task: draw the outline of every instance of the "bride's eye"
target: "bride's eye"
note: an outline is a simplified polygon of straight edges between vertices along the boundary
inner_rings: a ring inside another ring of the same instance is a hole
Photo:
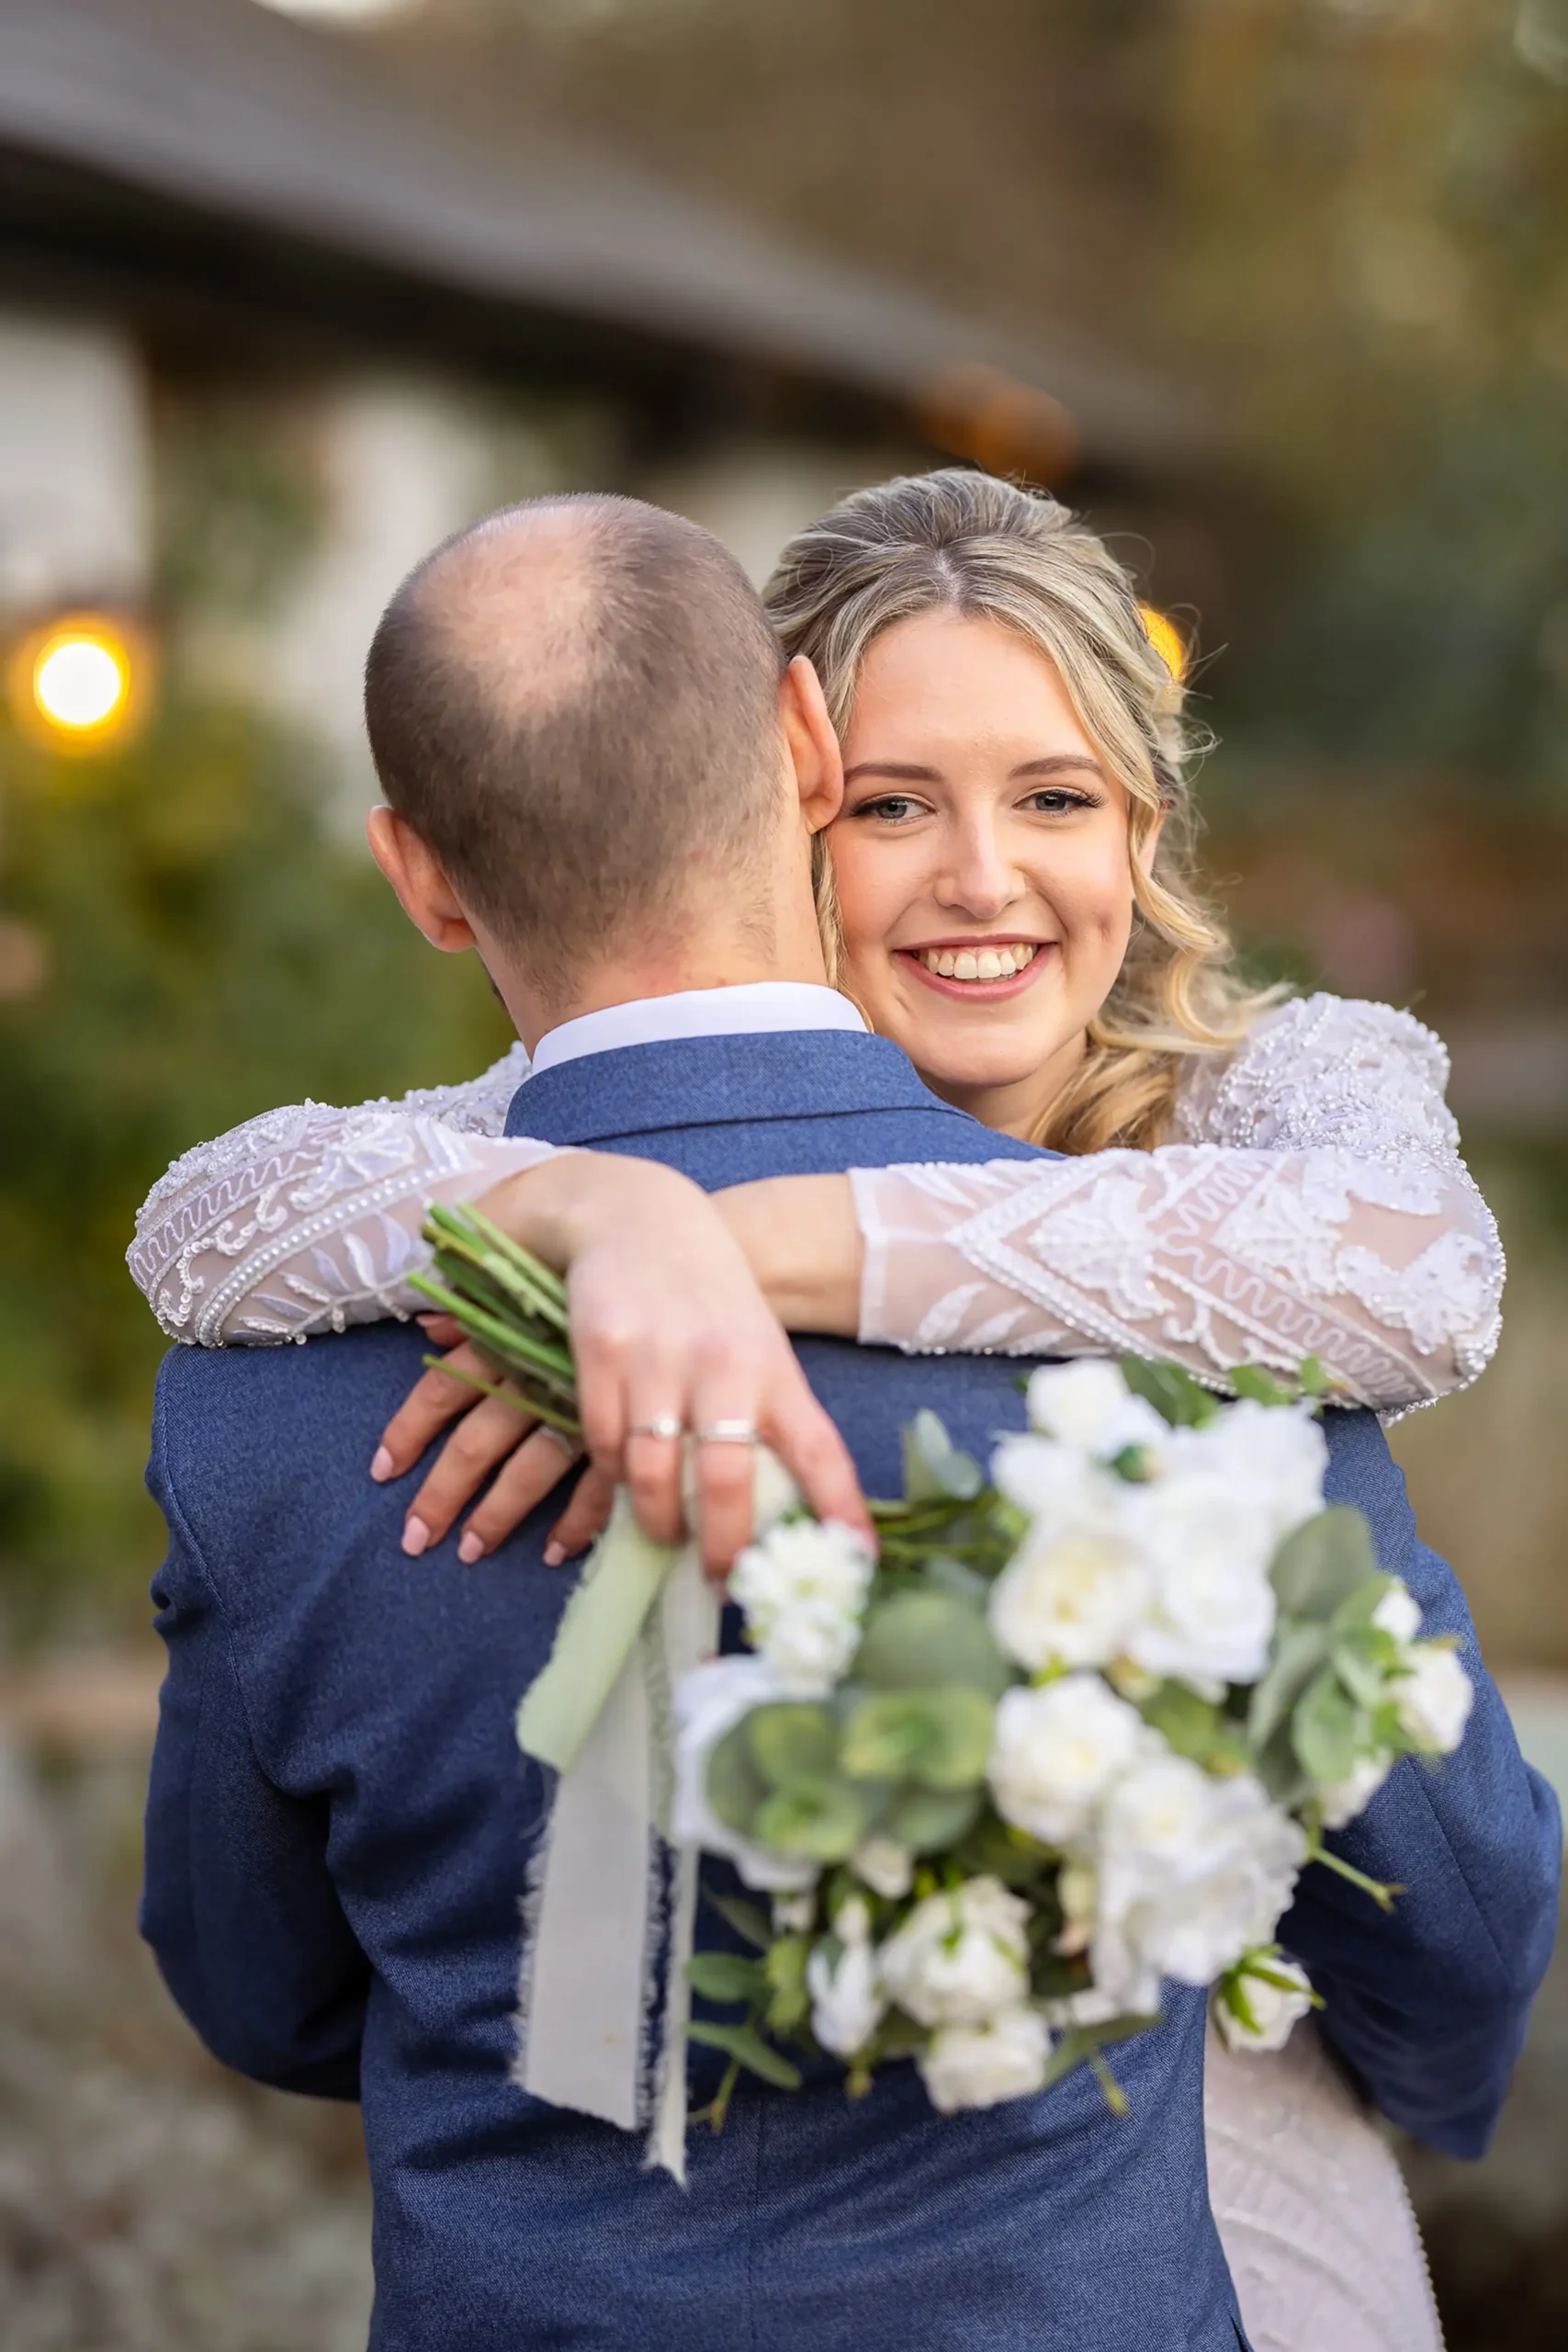
[[[1051,815],[1066,814],[1100,806],[1097,797],[1065,787],[1044,787],[1027,797],[1022,806],[1031,812]]]
[[[874,819],[892,823],[897,823],[921,812],[923,805],[908,795],[886,795],[861,804],[851,812],[856,818]]]

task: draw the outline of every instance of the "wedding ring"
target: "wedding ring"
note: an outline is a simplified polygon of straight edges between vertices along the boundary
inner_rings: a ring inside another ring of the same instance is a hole
[[[672,1412],[661,1412],[654,1415],[647,1420],[630,1425],[627,1434],[647,1436],[663,1442],[672,1442],[679,1439],[682,1432],[682,1425],[680,1416]]]
[[[716,1443],[754,1445],[758,1442],[758,1433],[755,1425],[748,1419],[734,1419],[718,1420],[698,1428],[694,1433],[697,1443]]]

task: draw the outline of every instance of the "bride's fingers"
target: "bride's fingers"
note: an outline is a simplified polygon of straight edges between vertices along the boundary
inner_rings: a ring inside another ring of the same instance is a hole
[[[462,1328],[455,1317],[443,1313],[420,1314],[414,1318],[434,1346],[443,1350],[455,1348],[464,1340]]]
[[[417,1463],[435,1436],[461,1415],[476,1408],[482,1400],[472,1381],[493,1382],[494,1375],[472,1346],[464,1342],[446,1356],[445,1368],[426,1369],[382,1433],[369,1473],[378,1482],[402,1476]],[[513,1413],[514,1435],[523,1434],[519,1415]]]
[[[682,1501],[682,1433],[687,1419],[681,1408],[682,1383],[680,1362],[660,1346],[642,1350],[629,1370],[626,1385],[626,1430],[621,1470],[638,1523],[651,1539],[667,1544],[678,1541],[684,1531]]]
[[[442,1447],[434,1466],[411,1502],[405,1521],[401,1549],[414,1557],[443,1538],[461,1510],[500,1464],[514,1453],[537,1425],[533,1418],[501,1398],[482,1400],[460,1421]],[[558,1477],[565,1460],[558,1447],[553,1449]]]
[[[541,1425],[503,1463],[490,1487],[468,1519],[458,1544],[458,1558],[468,1565],[488,1555],[502,1543],[560,1482],[581,1457],[580,1447]]]
[[[592,1464],[584,1471],[559,1521],[551,1532],[544,1555],[547,1565],[558,1566],[581,1553],[603,1530],[609,1518],[615,1496],[615,1484]]]

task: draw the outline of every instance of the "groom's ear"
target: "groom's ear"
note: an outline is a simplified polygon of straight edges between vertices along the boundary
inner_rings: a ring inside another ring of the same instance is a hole
[[[367,814],[367,831],[371,852],[407,915],[432,944],[443,952],[460,952],[476,946],[476,936],[434,854],[420,834],[404,819],[387,806],[378,806]]]
[[[816,671],[807,658],[798,655],[790,662],[780,684],[780,720],[794,772],[802,819],[812,835],[822,831],[837,818],[843,798],[844,779],[841,752]]]

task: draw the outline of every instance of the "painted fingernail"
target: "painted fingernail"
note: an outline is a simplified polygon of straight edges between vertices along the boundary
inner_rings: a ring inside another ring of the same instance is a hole
[[[558,1539],[552,1538],[546,1544],[543,1554],[544,1565],[554,1568],[563,1564],[567,1556],[565,1546]]]
[[[401,1541],[401,1547],[406,1555],[416,1557],[423,1554],[431,1540],[431,1532],[425,1522],[416,1517],[411,1517],[406,1521]]]
[[[484,1556],[486,1547],[482,1539],[470,1530],[464,1532],[457,1546],[459,1561],[470,1565]]]
[[[392,1476],[395,1466],[394,1458],[383,1444],[377,1451],[370,1466],[370,1476],[374,1481],[382,1482]]]

